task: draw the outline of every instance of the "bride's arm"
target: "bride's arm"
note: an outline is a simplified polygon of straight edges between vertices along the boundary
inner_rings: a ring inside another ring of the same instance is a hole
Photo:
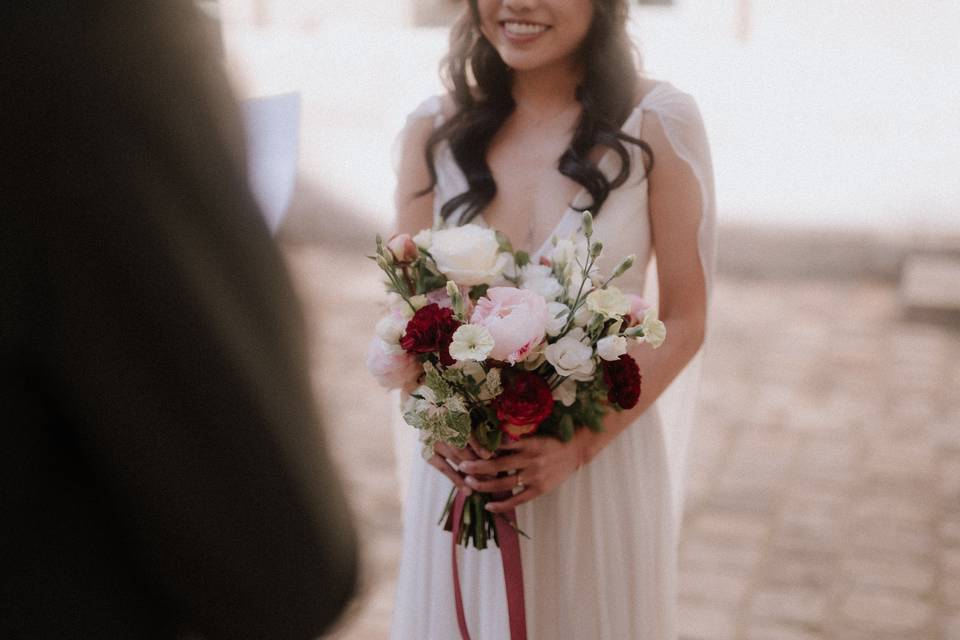
[[[647,113],[641,131],[641,138],[652,147],[655,165],[649,176],[649,213],[654,249],[657,256],[659,291],[659,316],[667,328],[667,340],[656,350],[643,343],[634,343],[630,350],[642,373],[642,392],[638,404],[630,410],[609,412],[604,420],[604,431],[598,433],[584,428],[578,429],[572,441],[565,444],[551,437],[533,437],[506,444],[503,448],[513,450],[513,454],[489,461],[469,463],[461,468],[471,474],[466,483],[477,491],[500,491],[512,489],[521,480],[527,489],[507,500],[486,506],[490,511],[499,512],[507,510],[552,490],[583,464],[587,463],[652,405],[699,349],[704,340],[706,311],[706,286],[699,250],[698,237],[703,208],[700,185],[690,165],[677,154],[666,134],[658,115]],[[473,476],[517,469],[519,475],[493,480],[477,480]]]
[[[638,404],[630,410],[609,413],[604,422],[604,431],[599,434],[583,428],[577,434],[582,455],[581,463],[588,462],[625,428],[650,407],[698,351],[704,340],[706,315],[706,285],[700,257],[698,237],[703,208],[700,185],[690,165],[678,155],[666,135],[659,117],[650,111],[644,119],[640,137],[653,148],[655,166],[649,177],[649,215],[657,267],[659,291],[659,316],[667,328],[667,338],[656,351],[644,343],[632,343],[629,353],[638,363],[642,376],[642,391]]]
[[[394,194],[395,215],[395,232],[414,234],[421,230],[432,226],[433,218],[433,190],[421,195],[417,194],[430,185],[430,177],[424,153],[427,141],[433,129],[433,119],[429,117],[419,117],[410,120],[403,132],[399,141],[400,146],[397,167],[397,184]]]

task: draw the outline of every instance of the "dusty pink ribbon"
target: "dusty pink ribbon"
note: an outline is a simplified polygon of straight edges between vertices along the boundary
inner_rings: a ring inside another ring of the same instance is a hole
[[[495,517],[495,526],[503,565],[511,640],[527,640],[522,569],[518,534],[516,528],[516,511],[512,509]],[[457,548],[466,496],[458,489],[453,506],[452,565],[457,618],[462,640],[470,640],[464,610],[457,559]],[[494,495],[495,501],[509,498],[512,494],[508,492]]]

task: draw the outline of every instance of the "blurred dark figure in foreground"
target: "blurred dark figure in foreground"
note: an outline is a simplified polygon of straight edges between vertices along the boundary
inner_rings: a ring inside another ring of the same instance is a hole
[[[334,620],[356,587],[355,535],[342,490],[320,437],[308,379],[303,327],[288,275],[245,184],[238,117],[217,57],[190,1],[141,2],[8,2],[0,12],[0,158],[0,594],[0,638],[9,639],[287,638],[314,638]]]

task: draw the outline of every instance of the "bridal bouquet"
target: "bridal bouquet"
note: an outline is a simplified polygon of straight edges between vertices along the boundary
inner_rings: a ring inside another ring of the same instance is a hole
[[[469,224],[453,228],[422,231],[412,237],[401,233],[385,243],[378,237],[374,259],[386,275],[390,301],[388,313],[379,322],[368,355],[368,367],[381,384],[389,388],[418,385],[404,404],[404,421],[419,430],[429,458],[437,441],[464,448],[472,436],[486,449],[496,452],[504,438],[515,440],[536,433],[569,440],[578,426],[600,431],[605,412],[632,408],[640,397],[641,375],[636,362],[627,352],[630,340],[645,342],[656,348],[665,340],[665,326],[642,298],[621,291],[610,283],[631,267],[635,257],[627,255],[609,275],[601,275],[595,265],[603,249],[601,243],[592,239],[592,216],[586,211],[580,229],[569,237],[552,239],[552,250],[535,265],[524,251],[514,251],[504,236],[491,229]],[[441,518],[448,530],[459,531],[458,544],[484,549],[490,539],[499,544],[493,514],[483,509],[491,494],[475,493],[466,499],[460,523],[453,523],[453,491]]]

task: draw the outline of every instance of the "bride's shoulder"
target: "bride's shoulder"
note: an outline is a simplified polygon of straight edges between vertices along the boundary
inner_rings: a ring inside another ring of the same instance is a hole
[[[413,159],[421,157],[428,140],[434,131],[442,122],[452,114],[453,104],[452,98],[446,94],[434,94],[424,99],[411,111],[407,114],[404,125],[395,140],[393,153],[395,170],[405,157]]]
[[[430,121],[435,126],[455,113],[455,104],[452,96],[447,93],[433,94],[421,101],[416,108],[409,112],[407,119],[408,125],[420,120]]]
[[[668,81],[641,77],[638,82],[635,98],[635,110],[651,111],[686,119],[699,119],[699,108],[695,99],[691,94],[678,88]]]

